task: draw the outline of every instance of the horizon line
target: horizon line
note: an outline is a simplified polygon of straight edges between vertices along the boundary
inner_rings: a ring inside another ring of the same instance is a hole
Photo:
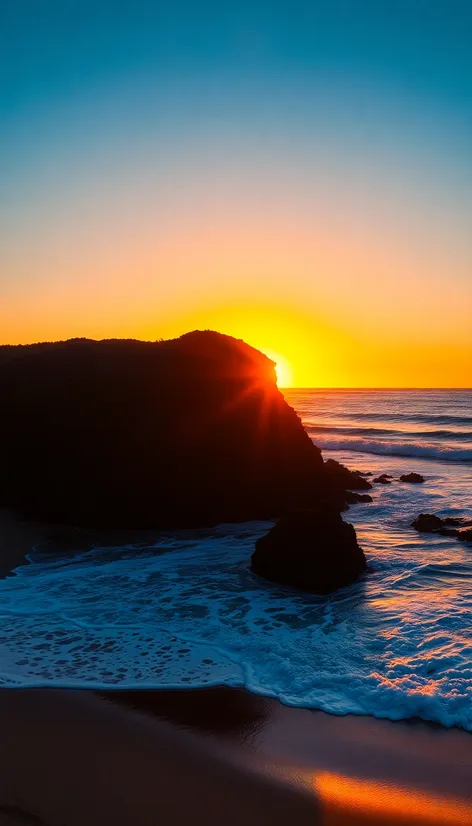
[[[409,391],[413,390],[424,391],[438,391],[442,392],[453,391],[472,391],[472,387],[454,386],[449,387],[409,386],[320,386],[313,387],[303,386],[280,386],[279,390],[310,391],[308,392],[319,391],[372,391],[376,390],[381,391]]]

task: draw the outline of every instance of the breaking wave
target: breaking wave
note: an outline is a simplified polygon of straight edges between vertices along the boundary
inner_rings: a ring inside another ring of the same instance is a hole
[[[342,436],[355,436],[368,437],[366,436],[381,437],[387,436],[389,437],[425,440],[430,439],[437,440],[456,441],[472,443],[472,431],[445,430],[423,430],[417,431],[388,428],[351,426],[341,427],[333,425],[307,425],[308,432],[318,434],[339,434]]]
[[[472,426],[472,416],[432,414],[419,414],[401,410],[397,412],[384,412],[356,411],[356,413],[339,411],[335,414],[341,418],[351,419],[354,418],[369,421],[384,421],[400,422],[404,421],[440,425]],[[331,411],[317,411],[317,415],[328,416],[333,416]]]
[[[367,714],[394,719],[417,717],[472,730],[472,642],[463,631],[472,624],[472,564],[460,542],[435,536],[434,564],[428,562],[430,538],[424,539],[409,529],[392,536],[381,531],[395,513],[380,503],[362,509],[357,505],[356,528],[372,567],[367,578],[328,597],[317,597],[269,585],[251,573],[247,564],[256,539],[271,523],[219,527],[211,531],[163,537],[152,547],[96,548],[69,560],[39,557],[0,584],[0,684],[7,686],[67,686],[97,688],[176,688],[218,685],[242,686],[256,693],[277,697],[288,705],[316,708],[338,714]],[[406,488],[402,486],[397,511],[408,509]],[[377,532],[373,541],[370,528],[376,523]]]
[[[424,459],[432,459],[453,462],[472,462],[472,448],[468,447],[456,446],[418,442],[386,440],[374,440],[366,438],[340,438],[339,434],[333,433],[333,435],[314,436],[313,441],[323,450],[344,450],[390,456],[416,457]]]

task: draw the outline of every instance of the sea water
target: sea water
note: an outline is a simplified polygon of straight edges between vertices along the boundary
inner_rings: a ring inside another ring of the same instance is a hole
[[[251,573],[248,563],[257,537],[267,531],[271,523],[251,523],[158,535],[155,544],[96,548],[57,558],[33,548],[29,562],[0,582],[0,684],[8,686],[76,686],[102,688],[177,688],[216,685],[244,686],[254,692],[279,698],[285,704],[321,709],[337,714],[356,713],[396,719],[415,717],[472,730],[472,546],[452,538],[414,532],[410,522],[421,512],[472,517],[472,391],[285,391],[324,455],[366,472],[391,474],[396,480],[390,485],[373,485],[373,503],[353,506],[343,517],[354,524],[370,570],[354,585],[322,598],[268,584]],[[420,486],[398,482],[400,473],[421,472],[427,481]]]

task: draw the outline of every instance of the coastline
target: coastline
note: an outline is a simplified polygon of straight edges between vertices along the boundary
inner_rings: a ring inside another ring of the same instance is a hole
[[[0,826],[18,826],[35,823],[44,826],[74,826],[108,824],[146,826],[158,820],[168,826],[185,823],[238,825],[327,824],[392,826],[396,824],[472,826],[472,734],[420,721],[393,722],[368,716],[335,716],[321,711],[283,706],[279,701],[231,688],[189,689],[174,691],[5,688],[0,690]],[[9,511],[0,510],[0,571],[3,576],[24,562],[33,545],[47,544],[52,551],[91,546],[105,539],[104,534],[56,525],[27,522]],[[135,531],[113,537],[116,542],[150,540],[157,533]]]
[[[27,519],[12,509],[0,507],[0,578],[9,575],[15,568],[28,563],[27,556],[35,547],[42,546],[42,550],[53,554],[70,553],[75,548],[80,552],[102,544],[111,546],[124,544],[155,543],[159,530],[120,530],[116,531],[82,528],[57,523],[41,522]]]
[[[97,692],[67,689],[0,689],[0,825],[35,823],[45,826],[91,824],[183,824],[287,824],[377,824],[383,826],[410,824],[469,826],[472,822],[472,737],[467,732],[418,722],[398,723],[366,717],[337,717],[323,712],[285,707],[275,700],[252,695],[240,689],[221,688],[174,691]]]
[[[11,573],[13,569],[27,562],[26,555],[30,553],[35,545],[53,540],[63,528],[59,526],[46,523],[34,522],[24,519],[21,515],[10,509],[0,507],[0,577],[4,577]]]

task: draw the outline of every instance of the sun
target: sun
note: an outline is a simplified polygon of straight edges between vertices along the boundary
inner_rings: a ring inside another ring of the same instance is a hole
[[[293,377],[292,368],[289,362],[285,358],[275,351],[270,349],[265,349],[261,351],[275,362],[276,367],[277,385],[280,388],[287,388],[292,386],[293,382]]]

